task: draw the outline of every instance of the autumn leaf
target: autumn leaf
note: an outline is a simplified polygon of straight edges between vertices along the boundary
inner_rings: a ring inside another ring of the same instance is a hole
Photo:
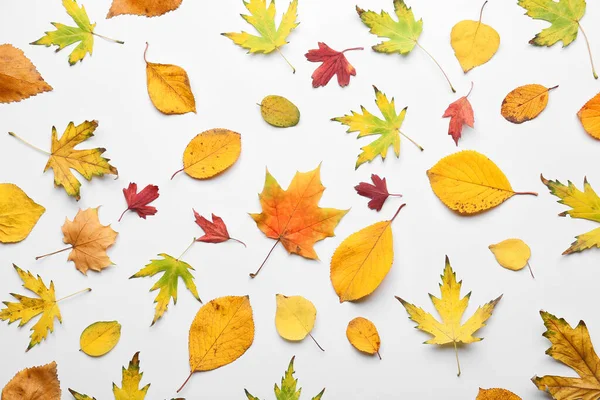
[[[473,110],[468,98],[473,88],[473,84],[471,84],[471,89],[467,94],[467,95],[460,98],[449,105],[442,117],[445,118],[450,118],[450,121],[448,131],[448,135],[452,136],[452,137],[458,147],[458,142],[462,135],[463,125],[466,125],[472,128],[474,127],[474,117]]]
[[[363,50],[363,47],[348,48],[340,52],[332,49],[326,44],[322,42],[318,42],[318,49],[310,49],[305,55],[308,61],[313,62],[320,62],[322,63],[313,73],[311,77],[313,80],[311,85],[315,88],[322,86],[326,86],[333,76],[337,75],[338,84],[342,87],[349,85],[350,80],[350,76],[356,76],[356,70],[347,60],[344,53],[348,51],[359,50]]]
[[[529,259],[531,256],[531,251],[528,245],[520,239],[516,239],[507,239],[499,243],[490,245],[489,248],[494,255],[498,263],[503,267],[515,271],[523,269],[523,268],[528,265],[532,278],[535,278],[530,265],[529,264]]]
[[[391,225],[400,211],[406,204],[402,204],[390,220],[378,222],[350,235],[338,247],[332,257],[330,265],[330,278],[335,291],[341,302],[358,300],[372,293],[381,283],[392,267],[394,251],[393,246],[393,237]]]
[[[389,194],[387,187],[386,178],[382,178],[375,174],[371,175],[372,184],[365,182],[361,182],[354,187],[357,193],[361,196],[371,199],[368,203],[368,208],[380,211],[389,196],[402,197],[402,194]]]
[[[461,299],[460,294],[462,281],[456,282],[456,275],[452,269],[449,260],[446,255],[445,267],[440,287],[441,298],[429,295],[442,321],[437,320],[431,314],[416,306],[396,296],[405,308],[411,319],[418,324],[417,328],[434,336],[424,343],[442,345],[452,343],[455,350],[459,377],[461,373],[458,355],[458,343],[467,344],[482,341],[479,337],[473,336],[475,332],[485,326],[485,322],[490,318],[495,307],[502,297],[502,295],[477,309],[473,315],[463,324],[460,322],[467,308],[471,292]]]
[[[162,259],[153,260],[142,269],[129,278],[151,277],[159,273],[164,273],[161,277],[152,287],[150,291],[160,290],[154,301],[156,304],[155,315],[151,325],[153,325],[161,318],[168,308],[169,303],[172,298],[175,305],[177,302],[177,294],[179,278],[183,281],[186,287],[199,302],[202,302],[198,294],[196,286],[194,282],[194,278],[190,271],[194,269],[187,263],[164,253],[159,254]]]
[[[296,126],[299,122],[300,118],[300,112],[296,105],[284,97],[276,95],[268,95],[263,99],[259,105],[261,110],[261,115],[265,122],[266,122],[272,126],[284,128]]]
[[[48,364],[24,369],[18,372],[8,383],[3,389],[1,395],[2,400],[61,400],[61,394],[60,383],[58,379],[57,365],[54,361]],[[41,397],[40,392],[44,396]]]
[[[546,108],[548,101],[548,97],[549,91],[558,87],[558,85],[550,88],[537,84],[531,84],[518,87],[509,93],[502,102],[501,111],[502,116],[507,120],[516,124],[520,124],[535,118]]]
[[[347,327],[346,336],[353,347],[360,351],[372,355],[376,353],[381,360],[381,356],[379,352],[381,341],[378,331],[374,324],[368,319],[361,317],[357,317],[350,321]]]
[[[276,400],[300,400],[301,388],[297,388],[298,381],[294,378],[293,374],[295,373],[293,365],[294,364],[295,356],[293,356],[285,373],[281,380],[281,388],[275,383],[275,392]],[[260,400],[259,398],[255,397],[248,392],[248,390],[244,389],[248,400]],[[324,388],[318,395],[312,398],[312,400],[321,400],[325,390]]]
[[[379,154],[385,161],[389,147],[392,146],[397,158],[400,154],[400,134],[415,144],[423,152],[423,148],[403,133],[400,129],[406,114],[407,106],[398,114],[396,113],[394,97],[390,102],[385,94],[379,91],[377,87],[373,86],[376,98],[375,102],[382,114],[384,118],[383,120],[371,113],[361,106],[362,114],[352,111],[352,115],[346,115],[342,117],[332,118],[332,121],[336,121],[348,126],[348,133],[355,132],[359,132],[357,138],[374,135],[380,135],[379,138],[373,141],[368,145],[361,148],[362,152],[358,157],[355,167],[356,169],[365,162],[372,162]]]
[[[113,349],[119,341],[121,336],[121,324],[116,321],[100,321],[90,325],[86,328],[85,328],[80,337],[80,350],[86,354],[93,357],[97,357],[105,355]]]
[[[68,390],[75,399],[76,400],[96,400],[96,398],[91,397],[87,395],[79,393],[69,388]]]
[[[594,67],[589,41],[580,23],[581,18],[585,15],[586,5],[585,0],[518,0],[518,4],[522,7],[527,10],[526,14],[532,18],[546,21],[551,23],[550,27],[544,29],[528,42],[537,46],[552,46],[560,40],[565,48],[577,38],[578,31],[581,30],[587,45],[590,61],[594,78],[599,79]]]
[[[109,11],[106,17],[108,19],[116,16],[129,14],[130,15],[137,15],[149,17],[159,16],[177,9],[181,4],[183,0],[113,0]]]
[[[262,212],[249,214],[256,223],[258,228],[269,238],[277,240],[257,271],[249,276],[253,278],[259,273],[275,247],[281,242],[288,253],[296,254],[309,259],[319,259],[313,247],[315,243],[328,237],[334,236],[334,229],[342,218],[348,211],[331,208],[322,208],[318,205],[325,188],[320,181],[320,164],[315,170],[303,173],[297,172],[287,190],[283,190],[267,169],[263,191],[259,196]]]
[[[33,64],[25,55],[23,51],[9,44],[4,44],[0,46],[0,103],[7,103],[18,102],[44,92],[52,91],[53,89],[50,85],[46,83]]]
[[[159,190],[158,186],[152,185],[147,185],[143,190],[137,193],[137,183],[130,183],[127,188],[123,189],[123,193],[125,197],[128,207],[121,215],[118,221],[120,222],[123,216],[127,211],[131,210],[136,212],[140,218],[146,219],[146,216],[156,215],[157,210],[155,207],[147,205],[159,197]]]
[[[214,299],[202,307],[196,315],[190,328],[189,341],[189,348],[190,374],[186,380],[177,392],[180,392],[190,379],[194,372],[207,371],[215,369],[231,363],[243,355],[252,344],[254,339],[254,322],[251,307],[248,296],[227,296]]]
[[[370,33],[374,34],[381,38],[388,38],[371,48],[375,51],[382,53],[397,53],[403,55],[407,55],[417,46],[423,50],[436,64],[440,69],[447,81],[452,91],[456,92],[447,75],[441,66],[429,52],[424,49],[418,41],[423,29],[423,23],[422,19],[416,20],[411,8],[407,6],[404,0],[393,0],[394,8],[398,21],[394,21],[392,17],[385,11],[379,13],[372,11],[365,11],[356,5],[356,10],[360,18],[365,25],[370,28]]]
[[[302,341],[308,334],[322,352],[324,350],[316,340],[311,333],[315,323],[317,311],[313,303],[301,296],[287,296],[277,293],[276,298],[277,307],[275,321],[276,328],[280,336],[289,341]]]
[[[585,131],[591,136],[596,139],[600,139],[600,93],[599,93],[587,102],[579,111],[577,115]]]
[[[477,396],[476,400],[522,400],[520,397],[509,391],[504,389],[498,388],[485,389],[479,388],[479,392]]]
[[[58,47],[57,52],[62,49],[75,43],[80,42],[74,49],[69,56],[69,62],[71,66],[80,61],[82,61],[86,54],[92,55],[94,40],[94,35],[116,43],[123,44],[125,43],[122,41],[111,39],[96,33],[94,30],[96,25],[91,23],[83,5],[80,7],[75,0],[62,0],[62,3],[67,13],[73,20],[78,27],[69,26],[54,22],[52,24],[57,30],[45,33],[47,34],[36,41],[31,43],[33,45],[44,45],[47,47],[54,45]]]
[[[32,333],[30,342],[27,351],[47,338],[48,332],[52,333],[54,330],[54,318],[62,324],[62,319],[58,305],[59,302],[80,293],[92,291],[89,288],[57,300],[55,296],[55,290],[53,281],[48,288],[39,275],[36,277],[28,271],[24,271],[14,264],[12,265],[23,282],[23,287],[36,294],[38,297],[34,298],[12,293],[10,294],[19,302],[15,303],[6,301],[4,303],[5,307],[0,312],[0,320],[7,321],[11,324],[20,319],[19,327],[22,327],[35,317],[41,314],[40,318],[31,328]]]
[[[557,215],[563,217],[568,215],[572,218],[577,218],[584,219],[596,222],[600,222],[600,199],[587,180],[587,178],[584,178],[584,188],[583,192],[578,189],[569,181],[567,186],[563,185],[559,180],[554,181],[548,180],[541,176],[541,180],[548,188],[553,195],[561,199],[558,202],[572,208]],[[578,236],[569,248],[562,253],[564,255],[582,251],[594,247],[600,247],[600,227]]]
[[[0,183],[0,227],[0,243],[14,243],[22,241],[29,235],[41,216],[46,210],[44,207],[34,202],[24,191],[14,184],[6,183]]]
[[[236,44],[248,50],[249,53],[261,53],[268,54],[276,50],[285,60],[295,73],[295,69],[283,54],[280,49],[287,44],[287,38],[291,32],[300,24],[296,21],[297,15],[298,0],[292,0],[289,5],[287,10],[283,15],[279,27],[276,28],[275,21],[276,8],[275,7],[275,1],[271,0],[267,8],[267,0],[250,0],[244,3],[250,15],[241,15],[243,19],[255,28],[259,35],[252,35],[243,31],[240,33],[222,33],[222,35],[229,38]]]
[[[500,44],[500,36],[494,28],[481,22],[482,18],[483,10],[488,1],[486,0],[482,5],[478,21],[468,20],[459,21],[452,29],[451,34],[451,44],[454,50],[456,56],[465,74],[475,67],[485,64],[492,58],[498,49]]]
[[[476,214],[495,207],[515,195],[538,195],[534,192],[515,192],[503,172],[490,159],[475,151],[469,150],[455,153],[445,157],[436,163],[427,173],[432,188],[437,197],[450,209],[461,214]]]
[[[199,242],[212,243],[221,243],[230,240],[232,240],[242,244],[246,247],[245,243],[237,239],[230,237],[226,226],[223,219],[212,213],[211,222],[193,210],[196,224],[204,231],[204,235],[194,240]]]
[[[86,121],[77,126],[71,121],[62,136],[58,140],[56,128],[52,126],[52,137],[51,154],[30,144],[11,132],[9,134],[31,147],[49,156],[44,172],[49,169],[53,170],[55,187],[62,186],[68,195],[80,200],[80,182],[71,171],[72,168],[89,181],[95,176],[102,176],[106,174],[118,175],[118,170],[113,166],[109,164],[110,160],[101,156],[107,149],[100,148],[81,150],[75,150],[74,147],[86,140],[94,136],[94,132],[98,125],[98,121]]]
[[[545,311],[539,311],[547,330],[543,334],[551,343],[551,347],[546,350],[546,354],[570,367],[578,374],[580,378],[566,377],[548,375],[541,377],[533,376],[532,381],[539,390],[547,392],[556,400],[564,400],[597,399],[600,395],[600,359],[595,352],[585,321],[580,321],[576,327],[572,328],[563,318],[559,318]]]
[[[232,166],[239,158],[241,151],[241,134],[225,129],[217,128],[204,131],[196,136],[190,141],[185,150],[183,156],[183,168],[175,172],[171,177],[172,180],[179,173],[183,171],[190,176],[196,179],[209,179],[218,175]]]

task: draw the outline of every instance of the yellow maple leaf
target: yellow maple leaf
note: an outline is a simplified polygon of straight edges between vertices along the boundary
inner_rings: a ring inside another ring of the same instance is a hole
[[[113,383],[113,393],[115,397],[115,400],[144,400],[147,392],[151,384],[146,385],[140,389],[139,387],[143,374],[140,370],[139,352],[136,352],[129,364],[127,369],[123,367],[122,370],[122,381],[121,388],[117,387],[117,385]]]
[[[448,257],[446,255],[445,267],[440,287],[441,298],[429,295],[441,318],[441,322],[437,320],[429,313],[397,296],[396,297],[406,309],[411,319],[418,324],[417,328],[434,336],[424,343],[442,345],[452,343],[455,350],[459,377],[461,372],[458,357],[458,343],[468,344],[483,340],[472,335],[484,326],[486,321],[490,318],[495,307],[502,297],[502,295],[477,309],[473,315],[463,324],[460,323],[467,308],[471,293],[470,292],[461,299],[460,294],[462,281],[457,282],[455,274],[451,267]]]
[[[23,282],[23,287],[35,293],[38,297],[34,298],[12,293],[10,294],[19,302],[4,302],[5,308],[0,311],[0,320],[7,320],[10,324],[20,319],[19,327],[23,326],[35,317],[41,314],[40,318],[31,328],[32,333],[30,342],[27,351],[47,338],[48,332],[53,332],[54,328],[54,318],[62,324],[62,319],[58,305],[58,302],[74,295],[75,294],[56,300],[54,284],[51,280],[49,288],[46,286],[39,275],[36,277],[28,271],[24,271],[17,266],[13,264],[13,266]],[[80,292],[89,291],[92,289],[86,289]]]

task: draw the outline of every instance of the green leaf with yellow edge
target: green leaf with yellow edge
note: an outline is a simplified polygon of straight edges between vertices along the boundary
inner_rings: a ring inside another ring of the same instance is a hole
[[[379,135],[379,137],[367,145],[361,148],[362,152],[358,157],[355,167],[356,169],[365,162],[371,162],[379,155],[385,161],[389,147],[392,146],[397,158],[400,154],[400,135],[404,136],[414,144],[422,151],[424,150],[421,146],[405,135],[400,129],[405,117],[407,110],[406,106],[398,115],[396,112],[394,98],[389,101],[386,95],[373,86],[376,98],[375,103],[383,115],[383,119],[372,114],[361,105],[362,114],[352,111],[352,115],[345,115],[331,119],[349,127],[347,133],[355,132],[359,132],[357,138],[360,138],[373,135]]]
[[[478,330],[484,326],[486,321],[490,318],[495,307],[502,297],[502,295],[477,309],[473,315],[462,325],[461,322],[463,315],[467,309],[471,293],[470,292],[461,299],[460,294],[462,281],[457,282],[455,273],[450,264],[448,257],[446,255],[445,267],[440,287],[441,298],[429,295],[441,318],[441,322],[424,310],[396,296],[405,308],[411,319],[418,324],[417,328],[433,336],[424,344],[431,344],[444,345],[452,343],[455,350],[459,377],[461,372],[458,356],[458,343],[468,344],[480,341],[483,339],[472,335]]]
[[[289,5],[287,10],[283,15],[279,27],[276,27],[275,20],[276,9],[274,0],[270,0],[269,6],[267,8],[267,0],[248,0],[243,3],[251,15],[241,15],[244,20],[254,27],[259,34],[258,36],[250,34],[244,31],[240,33],[221,33],[236,44],[246,49],[251,53],[262,53],[267,54],[277,50],[280,54],[290,66],[295,74],[295,69],[283,55],[280,49],[289,42],[286,41],[289,34],[300,24],[296,22],[297,14],[298,0],[292,0]]]
[[[167,311],[170,300],[173,299],[174,304],[177,304],[178,286],[179,277],[181,278],[187,288],[198,301],[202,302],[198,294],[193,275],[189,271],[195,269],[187,263],[164,253],[159,254],[163,259],[153,260],[142,269],[129,278],[150,277],[162,272],[163,274],[159,280],[153,285],[150,291],[154,291],[160,289],[158,294],[155,299],[156,306],[155,311],[155,315],[151,325],[154,325],[163,315]]]
[[[54,284],[51,280],[49,287],[46,286],[39,274],[37,277],[13,264],[13,266],[23,282],[23,287],[36,294],[38,298],[33,298],[13,293],[10,294],[19,302],[15,303],[4,301],[5,308],[0,311],[0,320],[6,321],[10,324],[20,319],[19,327],[23,326],[35,317],[41,314],[40,318],[31,328],[32,333],[30,342],[27,351],[47,338],[48,332],[53,332],[54,328],[54,318],[62,324],[62,319],[58,305],[58,302],[79,293],[89,291],[92,289],[86,289],[69,296],[56,300]]]
[[[0,186],[0,243],[13,243],[22,241],[27,237],[41,216],[46,211],[44,207],[36,203],[21,189],[16,185],[8,183],[2,183]]]
[[[563,318],[559,318],[545,311],[539,311],[547,330],[543,334],[551,343],[551,347],[546,350],[546,354],[572,368],[580,377],[545,376],[541,377],[533,376],[532,381],[539,390],[547,392],[556,400],[591,400],[600,398],[600,359],[595,351],[585,321],[580,321],[576,327],[572,328]]]
[[[600,223],[600,198],[596,193],[585,177],[584,179],[584,192],[580,191],[570,180],[566,186],[557,180],[554,181],[548,180],[541,176],[541,180],[548,188],[553,195],[561,199],[557,202],[571,207],[571,209],[560,213],[559,216],[563,217],[568,215],[572,218],[584,219]],[[561,254],[565,255],[582,251],[594,247],[600,247],[600,227],[581,235],[578,235],[570,247]]]
[[[301,395],[301,388],[297,388],[298,381],[293,375],[295,372],[293,367],[295,356],[293,356],[290,362],[287,370],[281,380],[281,388],[275,383],[275,392],[276,400],[299,400]],[[260,400],[259,398],[252,396],[245,388],[245,393],[248,400]],[[324,394],[325,388],[318,394],[311,400],[320,400]]]
[[[87,54],[92,55],[94,40],[94,35],[107,39],[120,44],[124,44],[124,42],[107,38],[94,32],[95,25],[91,23],[83,5],[80,7],[75,0],[63,0],[62,3],[67,13],[73,20],[76,23],[77,27],[68,26],[60,23],[52,22],[57,30],[46,32],[46,35],[36,41],[31,43],[33,45],[45,45],[47,48],[53,45],[58,46],[58,51],[75,43],[80,42],[73,50],[69,56],[69,62],[72,66],[79,61],[82,61]]]
[[[533,45],[550,47],[561,40],[564,48],[575,40],[580,29],[586,42],[588,50],[594,78],[599,79],[594,67],[589,41],[580,23],[586,11],[586,0],[518,0],[518,5],[527,10],[526,15],[534,19],[543,20],[551,23],[550,27],[544,29],[528,42]]]

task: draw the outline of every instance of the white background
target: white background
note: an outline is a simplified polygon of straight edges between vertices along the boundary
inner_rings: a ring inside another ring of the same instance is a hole
[[[449,44],[450,28],[461,19],[477,19],[482,1],[413,0],[410,5],[425,27],[419,42],[443,64],[459,93],[452,94],[434,63],[418,47],[408,56],[376,54],[369,47],[378,42],[356,15],[353,2],[342,0],[299,0],[299,24],[283,51],[297,68],[295,76],[279,55],[249,55],[219,33],[252,29],[238,15],[246,10],[240,0],[206,2],[185,0],[178,10],[157,18],[123,16],[105,20],[110,0],[83,2],[98,33],[126,41],[124,46],[96,39],[93,56],[70,68],[67,61],[69,49],[56,54],[49,48],[28,45],[52,28],[50,21],[72,24],[58,0],[3,1],[0,5],[0,39],[24,50],[54,91],[14,104],[0,105],[0,181],[15,183],[47,210],[25,242],[0,246],[0,299],[10,300],[10,292],[25,293],[11,262],[55,282],[58,297],[90,286],[94,291],[60,303],[64,321],[45,342],[26,353],[29,329],[0,324],[0,387],[22,368],[56,361],[65,400],[68,386],[102,400],[112,398],[111,382],[121,383],[121,368],[139,350],[144,383],[151,383],[148,399],[170,399],[188,374],[188,329],[200,305],[184,287],[179,288],[179,302],[152,328],[154,293],[147,292],[157,278],[127,279],[162,251],[177,257],[201,231],[193,222],[192,207],[206,216],[212,212],[223,217],[232,235],[248,243],[196,244],[183,258],[195,268],[196,285],[204,302],[225,295],[250,295],[256,326],[255,343],[239,361],[209,373],[196,373],[180,395],[189,399],[242,399],[244,387],[262,399],[274,399],[273,390],[293,354],[304,400],[326,387],[325,399],[449,398],[474,400],[479,387],[504,387],[527,399],[548,398],[528,380],[535,374],[575,374],[543,353],[549,345],[538,310],[545,309],[575,324],[584,318],[595,341],[600,345],[600,322],[596,302],[600,271],[597,250],[561,257],[576,235],[596,228],[595,223],[556,216],[563,208],[540,181],[539,176],[582,184],[585,175],[599,191],[598,143],[583,132],[575,113],[600,87],[592,77],[583,36],[568,47],[537,48],[527,43],[546,24],[526,17],[515,1],[490,1],[483,19],[501,34],[501,47],[490,62],[464,76]],[[266,166],[285,188],[296,170],[307,171],[321,163],[325,190],[321,206],[352,209],[336,228],[336,236],[315,245],[321,261],[305,260],[278,247],[257,279],[248,279],[274,243],[259,231],[247,213],[260,211],[257,195],[262,189]],[[447,134],[448,120],[440,118],[448,104],[468,92],[471,80],[476,84],[470,97],[475,113],[475,129],[466,129],[457,149],[474,149],[488,156],[505,172],[516,191],[539,191],[540,197],[517,196],[493,210],[474,217],[461,217],[448,210],[432,193],[425,171],[457,148]],[[380,213],[367,209],[367,200],[356,195],[353,186],[373,173],[387,177],[389,190],[403,193],[407,205],[393,224],[395,265],[375,293],[362,302],[339,304],[329,279],[329,261],[334,250],[348,234],[392,216],[401,201],[391,198]],[[463,285],[463,293],[473,290],[468,315],[479,305],[504,294],[487,326],[478,332],[486,340],[459,349],[464,374],[457,379],[453,349],[421,344],[429,336],[416,330],[394,294],[434,312],[427,293],[437,294],[446,253]],[[97,135],[79,148],[102,147],[121,174],[118,180],[106,177],[83,183],[79,203],[53,187],[52,172],[42,174],[46,158],[5,134],[10,130],[49,150],[52,125],[62,132],[70,120],[77,124],[87,119],[98,119]],[[400,158],[379,159],[353,170],[362,142],[330,119],[365,106],[376,115],[372,84],[396,99],[397,108],[410,106],[402,130],[426,148],[423,153],[403,138]],[[61,225],[81,208],[100,206],[100,219],[120,233],[109,254],[116,265],[98,273],[80,274],[64,253],[35,262],[34,256],[62,248]],[[169,176],[181,167],[183,148],[198,133],[218,126],[242,133],[241,158],[229,171],[214,179],[200,182],[180,173],[172,182]],[[143,49],[148,40],[148,60],[179,65],[188,71],[199,113],[165,117],[153,107],[147,95]],[[313,334],[327,351],[322,352],[309,340],[290,344],[279,337],[274,326],[275,294],[302,295],[313,301],[319,311]],[[359,73],[344,90],[333,80],[326,88],[312,89],[310,76],[317,65],[306,61],[303,54],[322,40],[337,50],[363,45],[367,50],[346,54]],[[561,87],[551,92],[547,109],[536,119],[519,126],[500,117],[500,102],[511,89],[529,82]],[[98,320],[119,320],[123,325],[121,341],[110,354],[94,360],[79,351],[79,336],[85,327]],[[496,263],[487,245],[516,236],[531,244],[534,281],[527,271],[509,272]],[[286,95],[302,112],[298,127],[276,130],[262,121],[257,104],[267,94]],[[345,339],[346,324],[358,315],[375,322],[382,338],[382,361],[358,353]],[[159,185],[158,214],[144,221],[131,212],[116,223],[126,205],[121,190],[130,182]],[[591,1],[582,23],[600,62],[600,4]],[[364,0],[361,8],[393,11],[391,0]],[[279,1],[278,19],[288,2]]]

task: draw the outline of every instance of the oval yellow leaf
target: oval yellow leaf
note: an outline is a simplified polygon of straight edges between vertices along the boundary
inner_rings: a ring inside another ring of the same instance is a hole
[[[507,239],[503,241],[489,246],[497,261],[502,267],[515,271],[523,269],[528,263],[531,253],[530,247],[526,243],[520,239]]]
[[[294,341],[298,341],[303,340],[308,334],[322,351],[323,349],[310,333],[314,327],[316,318],[317,311],[313,303],[301,296],[287,296],[280,294],[276,294],[276,305],[277,303],[275,322],[276,328],[280,336],[287,340]]]
[[[495,207],[517,194],[528,194],[538,196],[533,192],[515,192],[503,172],[490,159],[475,151],[469,150],[455,153],[442,159],[427,171],[431,187],[438,198],[449,208],[461,214],[475,214]]]
[[[537,84],[531,84],[520,86],[509,93],[502,102],[501,111],[502,116],[507,120],[516,124],[520,124],[535,118],[545,109],[548,102],[548,95],[549,91],[558,87],[558,85],[550,88]]]
[[[227,296],[214,299],[199,309],[191,325],[189,333],[189,349],[190,375],[179,390],[183,388],[194,372],[207,371],[215,369],[231,363],[243,355],[252,344],[254,339],[254,324],[251,305],[248,296]]]
[[[498,388],[484,389],[480,388],[476,400],[522,400],[520,397],[511,392],[507,390]]]
[[[577,115],[585,130],[589,135],[596,139],[600,139],[600,93],[599,93],[587,102],[579,111]]]
[[[241,134],[226,129],[216,128],[201,133],[192,139],[184,151],[183,160],[184,168],[174,173],[171,179],[178,173],[183,171],[190,176],[197,179],[209,179],[223,172],[232,166],[239,158],[241,151]]]
[[[299,109],[291,102],[287,99],[281,96],[273,95],[269,95],[264,98],[260,104],[261,110],[261,114],[264,120],[272,126],[285,128],[294,126],[298,124],[300,117]]]
[[[192,92],[188,76],[185,70],[178,66],[169,64],[161,64],[148,62],[146,58],[148,44],[144,53],[144,59],[146,63],[147,83],[148,93],[152,102],[157,109],[163,113],[168,115],[177,114],[184,114],[190,112],[196,112],[195,98]]]
[[[485,63],[491,59],[498,49],[500,44],[500,37],[497,31],[492,27],[481,22],[481,17],[486,1],[481,9],[479,21],[467,20],[459,22],[452,28],[451,35],[451,44],[454,50],[456,57],[465,73],[472,69]]]
[[[46,211],[44,207],[34,202],[24,191],[14,184],[6,183],[0,184],[0,228],[0,242],[5,243],[13,243],[22,241],[28,236],[41,216]]]
[[[381,283],[391,269],[393,261],[393,238],[391,224],[405,204],[402,204],[391,220],[378,222],[350,235],[337,248],[331,260],[330,269],[330,278],[335,291],[339,298],[340,302],[358,300],[372,293]]]
[[[374,324],[368,319],[361,317],[357,317],[350,321],[347,327],[346,335],[350,343],[358,350],[372,355],[377,354],[381,360],[381,356],[379,352],[381,341],[378,332]]]
[[[106,354],[112,350],[120,340],[121,332],[121,326],[119,322],[115,321],[101,321],[89,325],[82,333],[80,339],[80,349],[89,356],[98,357]]]

